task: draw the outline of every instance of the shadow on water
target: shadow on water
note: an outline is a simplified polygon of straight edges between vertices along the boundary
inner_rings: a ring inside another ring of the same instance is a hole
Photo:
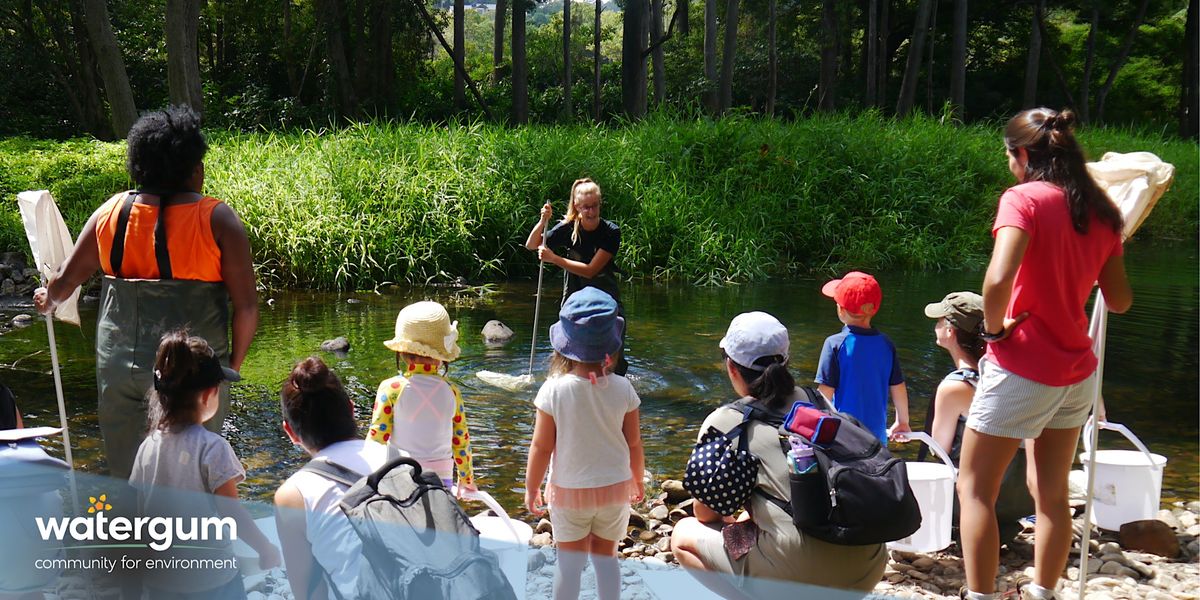
[[[532,282],[509,282],[484,298],[457,295],[453,290],[403,288],[387,295],[280,292],[263,296],[260,330],[235,391],[233,415],[225,424],[226,433],[247,468],[246,496],[269,502],[276,486],[305,461],[305,455],[289,443],[279,426],[278,390],[293,363],[309,355],[320,355],[339,373],[357,404],[360,423],[367,420],[376,384],[395,373],[394,357],[381,343],[392,335],[396,313],[409,302],[430,297],[446,303],[459,325],[463,355],[449,370],[467,399],[478,479],[504,504],[514,510],[522,504],[524,462],[531,432],[535,389],[511,393],[485,384],[472,374],[482,369],[517,375],[527,372],[535,291]],[[643,399],[642,417],[648,469],[661,476],[679,477],[701,420],[711,409],[733,397],[720,365],[718,342],[731,318],[744,310],[765,310],[778,316],[791,330],[793,370],[800,382],[811,383],[823,339],[839,329],[832,302],[820,295],[818,279],[800,279],[715,288],[686,285],[626,284],[623,293],[629,319],[630,378]],[[1126,424],[1155,451],[1169,457],[1164,485],[1164,500],[1197,499],[1199,314],[1196,248],[1132,246],[1128,265],[1136,296],[1133,310],[1110,319],[1104,390],[1110,420]],[[907,377],[915,425],[919,426],[934,388],[951,366],[945,353],[933,344],[932,321],[923,316],[922,307],[952,291],[977,288],[981,272],[889,272],[878,275],[886,295],[876,325],[894,339]],[[96,417],[93,345],[95,304],[84,306],[84,328],[57,325],[75,459],[81,469],[96,472],[104,467]],[[57,419],[45,327],[39,323],[0,336],[0,380],[14,389],[29,425],[57,425]],[[546,330],[556,316],[560,287],[547,282],[536,345],[534,376],[543,377],[550,351]],[[478,332],[489,319],[501,319],[516,331],[513,341],[501,347],[485,347]],[[345,335],[352,347],[344,357],[318,351],[321,341]],[[1105,434],[1101,447],[1124,447],[1114,434]],[[4,322],[29,307],[0,308]],[[61,457],[61,440],[46,442]]]

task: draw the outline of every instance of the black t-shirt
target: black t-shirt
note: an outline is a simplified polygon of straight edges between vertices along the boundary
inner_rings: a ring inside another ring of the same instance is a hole
[[[621,234],[618,225],[602,218],[597,228],[590,232],[580,226],[577,241],[573,243],[571,239],[575,224],[571,222],[561,222],[553,226],[543,237],[545,246],[564,258],[589,264],[598,250],[603,249],[614,256],[593,279],[585,279],[566,270],[564,298],[584,287],[589,286],[595,287],[611,295],[615,299],[619,300],[617,273],[615,262],[620,243]]]

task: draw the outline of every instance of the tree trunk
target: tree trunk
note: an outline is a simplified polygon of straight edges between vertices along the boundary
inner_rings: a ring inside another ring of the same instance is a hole
[[[933,115],[935,110],[933,96],[934,98],[934,64],[935,56],[937,12],[939,3],[935,1],[932,7],[927,34],[929,41],[928,58],[928,62],[926,70],[926,113]]]
[[[890,0],[884,0],[880,6],[879,29],[879,54],[876,65],[878,70],[876,74],[877,100],[877,106],[883,109],[887,104],[887,85],[890,72],[890,50],[889,41],[890,37],[889,14]]]
[[[1041,31],[1038,25],[1038,15],[1039,7],[1044,5],[1044,0],[1035,0],[1038,6],[1034,6],[1025,74],[1025,78],[1022,108],[1031,108],[1037,106],[1037,91],[1040,66],[1042,40]]]
[[[563,96],[563,108],[564,118],[568,120],[573,119],[572,95],[572,83],[573,79],[571,38],[572,32],[571,6],[574,0],[564,0],[563,5],[563,72],[562,76]]]
[[[724,40],[720,74],[719,105],[718,112],[724,114],[732,105],[732,97],[733,77],[736,60],[736,48],[738,24],[739,0],[726,0],[726,12],[724,22]]]
[[[390,111],[395,69],[392,42],[392,15],[389,5],[389,0],[371,0],[370,8],[371,12],[370,20],[371,26],[370,40],[371,70],[371,88],[373,100],[376,110],[386,114]]]
[[[642,11],[640,24],[641,28],[639,42],[640,67],[641,72],[638,102],[640,107],[639,112],[643,115],[647,114],[649,90],[649,75],[647,62],[649,45],[651,37],[651,7],[653,0],[641,1]]]
[[[528,77],[526,49],[526,0],[512,0],[512,17],[511,48],[513,83],[513,94],[512,117],[515,124],[525,124],[528,120]]]
[[[1106,100],[1115,82],[1116,77],[1127,61],[1132,47],[1133,42],[1144,19],[1150,0],[1142,0],[1140,4],[1134,21],[1124,39],[1121,48],[1117,57],[1110,67],[1108,75],[1102,87],[1097,95],[1097,101],[1096,120],[1100,122],[1104,121],[1104,113]]]
[[[689,12],[690,4],[690,0],[675,0],[676,7],[675,9],[679,14],[680,22],[679,26],[681,36],[688,37],[690,30],[690,26],[689,21],[690,17]]]
[[[1180,127],[1179,131],[1181,136],[1196,139],[1200,134],[1200,72],[1199,41],[1197,21],[1198,0],[1190,0],[1187,9],[1184,35],[1185,53],[1182,63],[1180,114]]]
[[[317,6],[317,10],[324,22],[328,58],[335,78],[338,114],[344,117],[356,113],[358,103],[346,54],[343,25],[343,14],[341,0],[322,0]]]
[[[1055,52],[1046,52],[1045,57],[1053,72],[1061,92],[1067,100],[1067,106],[1078,106],[1070,91],[1070,87],[1067,83],[1063,73],[1054,56]],[[1035,19],[1041,37],[1045,39],[1048,37],[1044,20],[1044,2],[1035,2]]]
[[[1090,26],[1086,46],[1086,54],[1080,91],[1078,110],[1080,121],[1085,123],[1090,120],[1090,89],[1091,77],[1095,59],[1095,40],[1099,26],[1100,12],[1099,4],[1093,0]]]
[[[837,61],[837,27],[836,0],[823,0],[822,5],[820,66],[819,70],[818,91],[818,109],[827,111],[835,109],[834,94],[834,89],[836,81]]]
[[[768,116],[774,116],[777,88],[778,57],[777,52],[777,0],[768,0],[768,70],[767,95],[765,111]]]
[[[908,51],[908,55],[900,92],[896,107],[896,113],[900,116],[905,116],[909,114],[914,106],[916,89],[922,62],[922,51],[925,43],[924,39],[932,9],[933,0],[920,0]]]
[[[622,49],[622,95],[624,112],[632,119],[641,118],[645,85],[645,62],[641,55],[642,27],[642,21],[645,14],[645,3],[649,0],[627,0],[623,16]]]
[[[508,6],[508,0],[496,0],[494,20],[493,51],[493,61],[492,84],[498,83],[501,77],[501,73],[503,64],[504,48],[504,36],[505,26],[507,21],[506,14]]]
[[[879,35],[878,30],[878,0],[869,0],[867,11],[866,53],[865,68],[865,104],[870,107],[877,103],[878,93],[877,84]]]
[[[950,96],[954,117],[960,120],[965,119],[965,89],[968,19],[968,0],[955,0],[951,67]]]
[[[292,50],[292,13],[291,0],[282,0],[282,34],[280,54],[283,62],[288,82],[289,91],[293,97],[299,96],[299,80]],[[210,51],[210,64],[212,59]]]
[[[82,97],[84,117],[84,125],[90,133],[99,138],[108,139],[112,135],[106,122],[106,117],[101,97],[101,92],[95,71],[97,62],[93,53],[83,15],[83,9],[80,0],[71,0],[69,7],[74,50],[77,58],[77,68],[79,85],[82,89]]]
[[[593,94],[593,117],[596,122],[600,122],[602,118],[602,80],[601,65],[602,61],[601,48],[602,35],[601,30],[601,19],[603,7],[603,0],[595,0],[593,54],[594,65]]]
[[[120,50],[110,22],[105,0],[85,0],[85,16],[89,38],[93,45],[110,110],[110,120],[114,135],[118,138],[125,138],[137,117],[137,111],[128,77]]]
[[[704,102],[710,112],[715,113],[719,110],[719,97],[717,85],[717,56],[716,52],[718,31],[717,24],[717,0],[705,0],[705,9],[704,13],[705,25],[703,45],[704,69],[704,76],[707,89]]]
[[[168,85],[171,104],[179,106],[190,106],[198,115],[203,113],[203,102],[199,69],[198,36],[200,6],[198,0],[166,0],[166,43],[168,67]]]
[[[464,21],[465,17],[464,0],[453,0],[453,39],[454,60],[459,64],[465,64],[465,26]],[[455,109],[462,110],[466,104],[466,95],[465,81],[460,71],[455,68],[454,73],[454,90],[453,97]]]
[[[656,104],[662,104],[666,101],[665,88],[664,53],[661,42],[663,34],[663,0],[651,0],[651,44],[655,46],[652,55],[654,99]]]

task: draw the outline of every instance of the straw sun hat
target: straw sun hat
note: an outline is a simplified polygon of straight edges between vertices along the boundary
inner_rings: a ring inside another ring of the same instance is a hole
[[[383,343],[386,347],[396,352],[406,353],[429,357],[448,362],[457,359],[460,354],[460,349],[456,342],[458,338],[457,321],[452,322],[445,308],[437,302],[421,301],[410,305],[401,310],[397,318],[394,338]]]

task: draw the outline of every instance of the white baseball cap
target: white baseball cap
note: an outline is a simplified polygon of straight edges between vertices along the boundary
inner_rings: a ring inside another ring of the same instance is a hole
[[[719,344],[729,358],[739,365],[755,371],[763,371],[767,367],[754,363],[763,357],[780,355],[787,361],[789,346],[788,330],[773,315],[759,311],[741,313],[732,320],[726,333]]]

